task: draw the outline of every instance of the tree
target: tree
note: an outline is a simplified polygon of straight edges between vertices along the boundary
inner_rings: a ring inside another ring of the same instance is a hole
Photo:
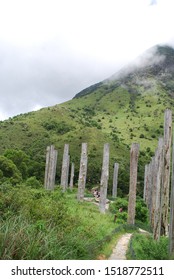
[[[9,159],[4,156],[0,156],[0,183],[2,183],[6,181],[10,181],[12,184],[16,184],[21,182],[22,180],[22,176],[20,172],[14,163]]]
[[[5,157],[9,159],[15,164],[22,175],[22,178],[25,179],[27,178],[28,174],[28,167],[27,167],[29,164],[29,160],[30,162],[28,155],[27,157],[26,153],[21,150],[7,149],[4,154]]]

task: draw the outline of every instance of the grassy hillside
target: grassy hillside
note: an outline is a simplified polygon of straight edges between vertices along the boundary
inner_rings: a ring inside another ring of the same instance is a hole
[[[91,187],[95,184],[99,184],[102,162],[103,143],[110,143],[110,171],[109,192],[111,191],[112,185],[113,164],[117,161],[120,165],[119,176],[119,193],[128,193],[129,177],[129,153],[131,143],[136,142],[140,144],[138,191],[141,195],[143,184],[143,178],[144,166],[150,159],[156,149],[159,136],[163,135],[163,125],[164,111],[167,107],[173,109],[174,102],[172,93],[173,87],[174,66],[173,63],[174,53],[173,49],[166,47],[157,47],[158,58],[161,54],[163,59],[140,68],[136,68],[123,74],[119,74],[111,78],[89,88],[76,95],[74,99],[59,105],[42,109],[38,111],[19,115],[6,121],[0,122],[0,155],[3,155],[7,149],[18,149],[23,151],[28,155],[30,168],[27,176],[34,176],[42,182],[44,177],[45,153],[47,145],[54,144],[58,151],[57,183],[60,182],[61,165],[63,148],[65,143],[70,143],[70,149],[71,161],[75,162],[75,180],[77,183],[81,145],[82,142],[88,142],[88,165],[87,186]]]

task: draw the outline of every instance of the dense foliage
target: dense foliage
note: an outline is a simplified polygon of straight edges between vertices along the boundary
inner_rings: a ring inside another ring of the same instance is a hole
[[[75,192],[63,194],[59,187],[53,193],[40,188],[35,189],[25,185],[19,185],[14,188],[9,183],[0,185],[0,259],[95,259],[105,245],[102,241],[108,234],[112,238],[112,232],[115,227],[112,215],[100,215],[97,205],[86,203],[77,203]]]
[[[169,241],[167,237],[162,237],[161,236],[160,241],[155,241],[151,235],[147,233],[148,234],[141,234],[135,233],[137,234],[134,234],[130,243],[128,252],[128,256],[130,259],[145,260],[165,260],[169,259],[168,251]]]
[[[122,221],[123,219],[126,223],[127,221],[128,203],[128,199],[126,198],[116,198],[116,200],[112,203],[110,204],[110,208],[109,208],[111,212],[112,213],[117,215],[117,221],[119,221],[124,222]],[[146,224],[148,220],[148,210],[146,205],[143,199],[139,197],[137,197],[136,202],[136,214],[135,216],[136,222],[141,222]],[[120,214],[119,210],[121,207],[123,211]]]

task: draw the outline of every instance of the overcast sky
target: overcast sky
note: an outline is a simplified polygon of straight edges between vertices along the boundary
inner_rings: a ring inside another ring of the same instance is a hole
[[[169,43],[174,46],[174,0],[168,0],[0,0],[0,120],[22,113],[61,103],[70,99],[81,90],[93,84],[109,77],[146,50],[156,44]]]

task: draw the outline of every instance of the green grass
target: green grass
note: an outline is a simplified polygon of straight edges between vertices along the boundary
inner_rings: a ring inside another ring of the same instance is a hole
[[[63,194],[58,187],[53,193],[42,189],[31,189],[23,185],[15,188],[1,189],[0,210],[1,215],[0,226],[0,259],[57,259],[61,260],[66,259],[95,259],[106,251],[106,240],[111,241],[114,236],[113,231],[116,227],[113,221],[113,214],[101,215],[97,206],[88,202],[79,203],[76,198],[76,192]]]
[[[155,241],[152,236],[152,235],[147,233],[147,234],[134,233],[128,248],[127,257],[128,259],[145,260],[166,260],[170,258],[168,252],[169,241],[167,237],[162,237],[161,236],[160,241]]]

